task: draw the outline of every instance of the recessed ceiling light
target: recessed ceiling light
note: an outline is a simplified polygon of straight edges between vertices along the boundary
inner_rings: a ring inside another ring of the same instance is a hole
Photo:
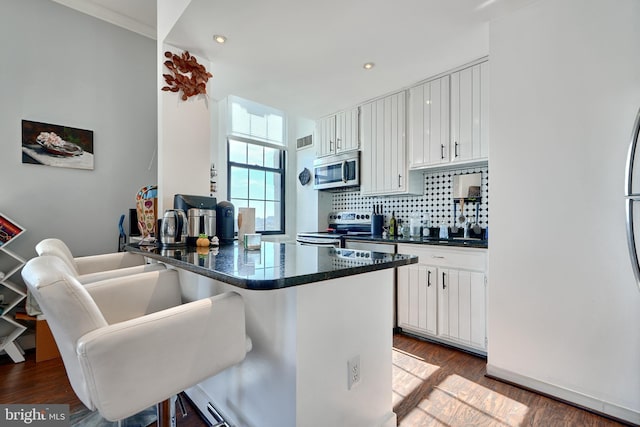
[[[213,37],[214,41],[220,44],[224,44],[225,43],[227,39],[225,36],[221,35],[214,35]]]
[[[375,64],[372,62],[368,62],[363,65],[363,67],[364,69],[369,70],[373,68]]]

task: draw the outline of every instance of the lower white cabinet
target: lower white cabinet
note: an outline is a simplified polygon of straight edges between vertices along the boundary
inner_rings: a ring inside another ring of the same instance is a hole
[[[398,285],[398,323],[400,327],[408,327],[417,332],[423,332],[430,335],[437,335],[437,268],[419,264],[413,264],[398,269],[397,275]]]
[[[419,263],[398,268],[397,276],[398,288],[397,302],[398,326],[402,329],[415,334],[473,351],[485,354],[487,341],[486,330],[486,249],[443,247],[426,245],[398,244],[397,253],[417,255]]]

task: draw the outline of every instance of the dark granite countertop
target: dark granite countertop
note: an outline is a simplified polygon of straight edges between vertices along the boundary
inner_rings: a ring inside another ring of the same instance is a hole
[[[262,242],[260,250],[247,251],[235,242],[233,244],[207,248],[200,250],[194,247],[161,248],[154,246],[146,246],[140,247],[136,244],[126,245],[125,250],[142,254],[150,258],[226,283],[242,288],[256,290],[271,290],[300,285],[417,263],[418,257],[407,255],[393,255],[374,252],[267,242]]]
[[[461,247],[484,248],[488,248],[488,241],[486,240],[473,238],[453,237],[448,239],[442,239],[434,237],[405,238],[400,236],[393,238],[384,238],[380,236],[366,235],[345,235],[344,240],[363,241],[397,244],[399,243],[436,245],[445,246]]]

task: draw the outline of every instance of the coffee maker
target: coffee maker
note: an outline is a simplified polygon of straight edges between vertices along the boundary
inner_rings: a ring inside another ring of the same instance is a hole
[[[186,213],[192,208],[216,210],[217,200],[215,197],[192,195],[178,194],[174,194],[174,209],[182,209]]]
[[[216,236],[216,213],[217,199],[213,197],[193,195],[174,194],[174,208],[181,209],[188,214],[188,229],[187,244],[194,247],[200,234],[206,234],[209,239]]]
[[[202,233],[209,239],[216,236],[216,210],[210,209],[190,208],[188,211],[188,232],[187,243],[191,246],[195,246],[197,240]]]
[[[233,243],[234,239],[235,229],[234,225],[235,221],[235,213],[233,204],[227,201],[224,201],[217,204],[216,210],[217,212],[216,220],[217,236],[221,245],[226,244]]]

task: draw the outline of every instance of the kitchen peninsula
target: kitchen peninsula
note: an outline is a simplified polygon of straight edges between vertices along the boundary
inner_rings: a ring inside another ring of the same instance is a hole
[[[263,242],[259,251],[247,251],[236,244],[198,251],[194,248],[177,248],[165,249],[128,246],[127,250],[144,254],[179,270],[184,302],[191,301],[232,290],[242,295],[245,303],[247,331],[254,347],[243,362],[187,390],[187,394],[212,424],[215,420],[208,409],[210,404],[226,418],[238,426],[311,426],[315,425],[396,426],[396,417],[392,410],[392,332],[394,267],[417,263],[417,256]],[[355,374],[347,368],[355,366]]]

